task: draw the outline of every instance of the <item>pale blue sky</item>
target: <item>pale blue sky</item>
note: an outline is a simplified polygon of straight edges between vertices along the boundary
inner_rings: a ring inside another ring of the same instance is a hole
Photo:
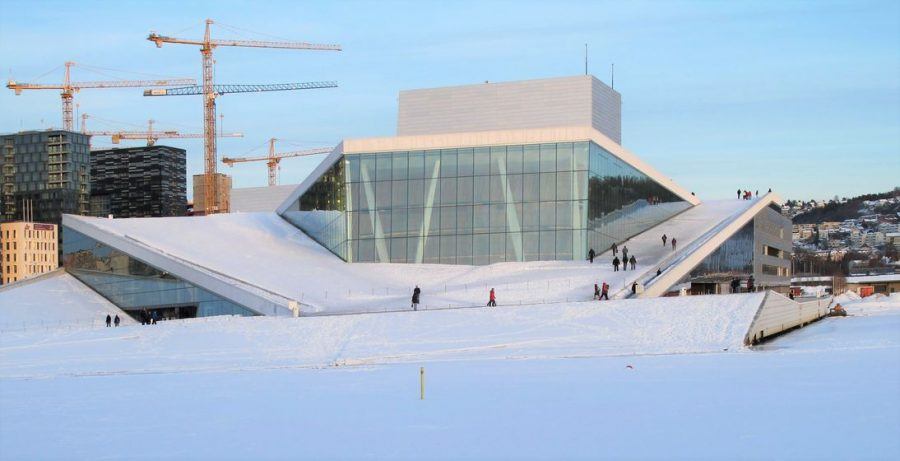
[[[288,139],[279,150],[333,144],[344,138],[394,135],[396,127],[397,92],[404,89],[582,74],[584,42],[590,44],[590,71],[608,83],[610,62],[616,62],[616,89],[623,94],[623,144],[702,198],[731,197],[737,187],[779,190],[785,198],[816,198],[884,191],[900,184],[900,2],[760,2],[484,2],[115,1],[34,1],[25,9],[20,2],[0,0],[0,55],[5,76],[26,82],[70,60],[98,67],[173,76],[200,78],[200,57],[196,46],[165,45],[160,50],[144,39],[149,31],[190,38],[202,36],[202,19],[209,17],[228,25],[290,39],[344,45],[342,53],[230,48],[216,50],[218,83],[265,83],[337,80],[339,89],[225,96],[218,100],[226,131],[244,131],[246,138],[221,140],[219,156],[261,153],[268,137]],[[105,119],[140,124],[152,116],[160,126],[200,132],[202,111],[199,97],[143,98],[141,89],[85,90],[76,96],[82,112]],[[56,91],[31,91],[17,97],[4,88],[0,95],[0,132],[60,125],[60,100]],[[237,187],[265,185],[265,165],[259,163],[220,169],[233,175]],[[317,161],[312,158],[282,161],[282,183],[298,183]],[[202,171],[202,141],[165,142],[189,150],[189,174]],[[107,76],[76,69],[76,80],[107,80]],[[213,36],[239,38],[235,33],[218,27]],[[61,70],[39,81],[61,81]],[[97,119],[91,129],[115,128]],[[96,139],[95,145],[110,145],[108,140]]]

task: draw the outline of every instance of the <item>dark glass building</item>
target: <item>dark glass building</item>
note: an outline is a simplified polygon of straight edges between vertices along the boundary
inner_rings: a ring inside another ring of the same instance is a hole
[[[22,220],[22,200],[30,200],[34,211],[33,221],[60,225],[62,214],[74,214],[85,215],[89,213],[90,180],[89,137],[81,133],[60,130],[28,131],[0,136],[0,196],[3,221]]]
[[[91,215],[104,217],[111,214],[116,218],[181,216],[185,215],[186,191],[186,151],[178,148],[157,145],[150,146],[91,151]]]

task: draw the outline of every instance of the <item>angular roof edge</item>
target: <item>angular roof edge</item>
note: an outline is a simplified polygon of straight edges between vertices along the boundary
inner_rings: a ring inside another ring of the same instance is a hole
[[[416,150],[428,150],[446,148],[473,147],[516,144],[534,144],[558,142],[592,141],[656,181],[692,205],[697,205],[702,201],[633,153],[592,127],[588,126],[567,126],[542,128],[456,133],[351,139],[342,141],[343,153],[350,154]]]
[[[282,215],[290,206],[294,202],[314,184],[344,153],[344,141],[336,146],[329,155],[325,157],[319,165],[299,184],[275,210],[278,215]]]

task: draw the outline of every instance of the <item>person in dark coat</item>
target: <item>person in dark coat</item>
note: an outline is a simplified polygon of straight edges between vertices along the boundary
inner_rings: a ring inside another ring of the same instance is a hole
[[[668,238],[666,234],[663,234],[661,238],[663,246],[665,247],[666,246],[667,238]]]
[[[628,250],[627,246],[623,246],[622,250],[623,258],[623,262],[627,261],[628,259]]]
[[[594,286],[594,295],[593,299],[598,300],[600,299],[600,290],[599,285],[595,283]]]
[[[629,260],[629,261],[631,265],[631,269],[634,270],[636,269],[636,258],[632,255]]]
[[[661,275],[661,270],[659,267],[656,274],[657,276]]]
[[[675,251],[677,242],[676,238],[672,238],[671,240],[672,250]]]
[[[789,299],[794,300],[794,296],[793,291],[790,291],[789,294]]]
[[[740,283],[739,279],[736,278],[732,280],[731,285],[731,292],[734,293],[738,293]]]
[[[620,261],[618,257],[615,257],[613,261],[612,261],[614,268],[614,272],[619,270]]]
[[[637,294],[636,293],[637,287],[637,283],[638,282],[634,281],[631,288],[632,294],[633,295]]]
[[[755,290],[755,280],[753,276],[751,275],[748,279],[747,284],[748,292],[754,292]]]
[[[108,314],[106,317],[106,327],[110,327],[111,325],[112,319],[110,315]]]
[[[740,199],[741,199],[741,191],[739,188],[737,191],[737,198]]]
[[[491,288],[489,294],[489,300],[487,305],[490,307],[496,307],[496,299],[495,292],[494,288]]]
[[[417,286],[416,286],[413,291],[411,303],[411,307],[416,311],[419,303],[421,293],[421,289]]]
[[[616,243],[615,242],[611,244],[611,249],[614,255],[617,255],[618,251],[618,248]]]
[[[588,253],[588,258],[591,264],[592,264],[595,256],[595,252],[593,248],[591,248]]]
[[[605,281],[604,283],[603,281],[601,294],[599,299],[604,299],[609,300],[608,295],[609,286]]]
[[[120,319],[118,315],[117,314],[114,318],[114,323],[115,327],[118,327],[120,323]]]

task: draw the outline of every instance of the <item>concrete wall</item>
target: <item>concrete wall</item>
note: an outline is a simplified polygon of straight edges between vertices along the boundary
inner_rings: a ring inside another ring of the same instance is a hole
[[[591,126],[621,145],[621,95],[593,76],[579,76],[511,82],[481,84],[439,88],[400,91],[399,99],[398,122],[398,136],[571,126]]]
[[[828,297],[802,303],[796,302],[776,292],[768,291],[764,300],[748,331],[745,343],[750,344],[757,342],[771,336],[806,324],[827,315],[832,298]]]
[[[792,244],[792,227],[791,220],[785,217],[771,208],[767,207],[754,217],[754,247],[753,270],[756,286],[776,289],[785,293],[790,285],[790,279]],[[763,264],[782,268],[785,275],[768,275],[763,272]],[[784,258],[770,256],[766,254],[766,245],[784,251]]]

